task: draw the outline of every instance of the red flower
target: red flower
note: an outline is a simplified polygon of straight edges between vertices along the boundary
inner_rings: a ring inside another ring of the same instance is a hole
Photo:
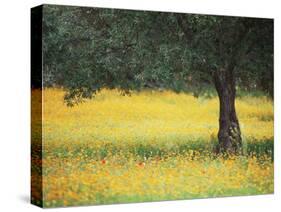
[[[137,165],[142,168],[143,167],[145,166],[145,163],[143,162],[139,162]]]
[[[104,158],[102,161],[101,159],[101,164],[106,164],[107,162]]]

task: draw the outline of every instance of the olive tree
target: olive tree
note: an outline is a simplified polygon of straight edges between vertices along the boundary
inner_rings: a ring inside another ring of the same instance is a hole
[[[48,6],[44,6],[43,34],[44,80],[45,86],[62,86],[67,92],[65,98],[66,103],[71,107],[85,98],[91,98],[102,88],[118,88],[126,94],[133,90],[140,90],[146,88],[172,89],[176,91],[185,91],[195,87],[199,88],[206,84],[214,86],[218,94],[220,106],[218,139],[220,151],[239,152],[242,145],[241,132],[235,107],[236,89],[237,85],[252,85],[262,87],[273,95],[272,83],[273,79],[273,20],[265,19],[238,17],[215,16],[157,12],[118,10],[97,8]]]

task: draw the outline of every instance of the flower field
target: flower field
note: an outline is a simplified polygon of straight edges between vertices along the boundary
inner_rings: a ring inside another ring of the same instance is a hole
[[[213,151],[217,143],[216,136],[218,129],[218,112],[219,107],[217,98],[196,98],[191,95],[183,93],[178,94],[170,91],[145,91],[133,93],[129,96],[121,96],[117,90],[103,90],[92,99],[73,107],[67,107],[63,100],[64,91],[58,89],[43,89],[43,149],[42,158],[32,158],[35,165],[42,162],[43,188],[43,203],[44,207],[132,202],[185,199],[240,195],[249,195],[273,193],[274,188],[273,179],[274,174],[273,161],[273,102],[264,96],[256,97],[246,96],[237,99],[236,104],[243,137],[243,155],[239,156],[216,155]],[[36,167],[32,167],[34,177],[41,174]],[[40,120],[33,119],[33,123],[40,125]],[[42,91],[33,90],[33,94]]]

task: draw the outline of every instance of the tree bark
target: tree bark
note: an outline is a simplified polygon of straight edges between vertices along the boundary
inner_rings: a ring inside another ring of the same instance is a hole
[[[242,143],[241,133],[239,123],[236,112],[235,107],[235,98],[236,94],[235,81],[233,74],[233,69],[231,68],[226,69],[222,67],[222,69],[215,71],[213,75],[214,82],[219,98],[220,107],[219,118],[219,133],[218,131],[219,151],[221,152],[238,153],[241,151]]]

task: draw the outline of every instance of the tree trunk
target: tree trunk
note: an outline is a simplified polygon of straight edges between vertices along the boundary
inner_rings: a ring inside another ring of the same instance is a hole
[[[233,69],[220,69],[219,71],[215,71],[213,76],[214,78],[214,82],[219,98],[220,107],[219,120],[219,130],[218,134],[219,148],[219,152],[239,153],[241,149],[242,145],[241,133],[238,119],[236,114],[235,105],[235,97],[236,93],[235,84],[235,80],[233,74]]]

